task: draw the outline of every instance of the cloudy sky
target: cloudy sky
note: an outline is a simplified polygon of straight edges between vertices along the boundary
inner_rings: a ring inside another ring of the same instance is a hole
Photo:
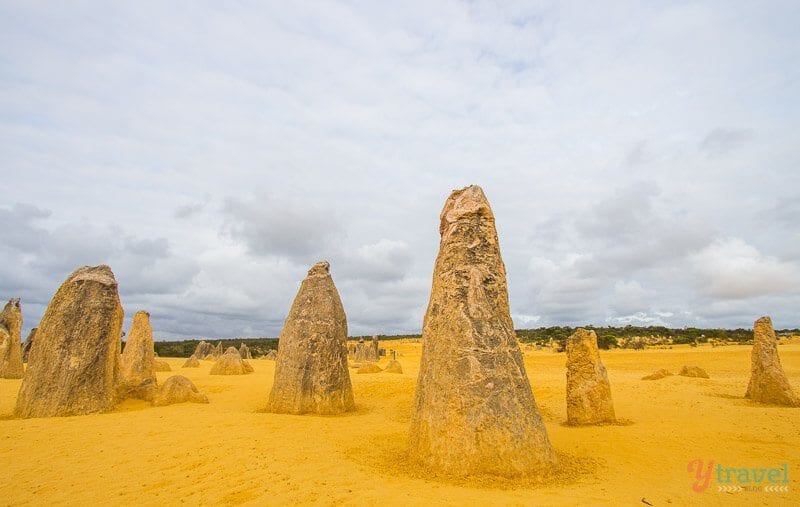
[[[109,263],[117,276],[127,321],[138,308],[151,311],[156,338],[276,336],[308,266],[327,258],[347,312],[351,334],[418,332],[427,303],[438,240],[438,214],[451,189],[481,184],[493,206],[508,276],[512,315],[518,328],[565,324],[749,327],[762,314],[771,314],[777,328],[800,327],[800,3],[796,2],[497,2],[299,2],[49,2],[1,0],[0,5],[0,298],[22,297],[26,331],[37,324],[55,289],[80,265]]]

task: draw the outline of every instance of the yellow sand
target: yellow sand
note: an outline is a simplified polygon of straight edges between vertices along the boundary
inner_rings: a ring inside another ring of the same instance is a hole
[[[0,380],[0,504],[70,504],[358,504],[362,505],[527,504],[590,504],[643,505],[642,498],[654,505],[800,504],[800,410],[759,406],[742,399],[749,375],[749,346],[658,349],[604,352],[618,417],[631,420],[627,425],[581,428],[565,427],[565,355],[525,348],[527,370],[551,438],[563,464],[552,484],[535,485],[475,478],[455,483],[430,478],[406,466],[404,448],[420,352],[419,342],[387,343],[397,350],[405,374],[351,374],[358,411],[350,415],[329,417],[264,414],[275,362],[253,359],[255,373],[242,376],[210,376],[211,362],[202,362],[200,368],[181,368],[184,358],[167,358],[174,372],[157,374],[160,382],[172,374],[186,375],[209,397],[210,403],[152,407],[140,400],[127,400],[114,413],[64,418],[17,420],[10,418],[20,380]],[[706,493],[691,492],[687,462],[699,458],[732,467],[773,467],[789,463],[790,493],[747,492],[719,493],[714,479]],[[640,377],[662,367],[676,373],[684,364],[702,366],[712,379],[673,377],[643,382]],[[779,347],[785,369],[795,390],[800,391],[800,343]]]

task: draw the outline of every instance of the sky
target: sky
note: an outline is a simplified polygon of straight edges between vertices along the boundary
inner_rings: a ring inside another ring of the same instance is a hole
[[[771,315],[777,329],[800,326],[800,2],[569,2],[284,2],[238,1],[47,2],[0,0],[0,298],[22,297],[24,333],[37,324],[57,287],[81,265],[110,264],[116,276],[128,326],[135,310],[149,310],[156,339],[277,336],[302,279],[313,263],[326,258],[345,306],[350,335],[419,333],[429,297],[433,267],[439,244],[438,216],[450,191],[475,183],[483,188],[493,208],[508,279],[511,314],[517,329],[555,325],[665,325],[673,327],[749,327],[760,315]]]

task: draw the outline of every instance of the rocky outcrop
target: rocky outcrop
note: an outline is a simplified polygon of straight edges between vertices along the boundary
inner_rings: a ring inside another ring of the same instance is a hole
[[[440,249],[435,263],[430,300],[424,320],[422,334],[423,348],[409,434],[409,456],[412,462],[442,474],[458,476],[485,474],[511,477],[535,475],[551,468],[555,461],[555,456],[531,389],[510,315],[505,268],[501,257],[493,213],[482,190],[475,185],[451,193],[440,216]]]
[[[276,360],[277,358],[277,351],[273,349],[272,349],[268,351],[268,352],[264,357],[265,359],[272,360]]]
[[[171,368],[168,362],[155,358],[153,362],[153,370],[156,372],[171,372]]]
[[[168,377],[158,389],[153,400],[153,405],[158,406],[163,406],[172,404],[188,402],[199,403],[209,403],[208,397],[199,391],[192,381],[184,376],[177,375]]]
[[[401,364],[396,360],[391,360],[383,371],[385,373],[389,373],[402,374],[403,372]]]
[[[197,357],[193,354],[194,355],[190,356],[182,366],[182,368],[195,368],[200,367],[200,363]]]
[[[356,373],[358,374],[362,374],[379,373],[383,371],[376,363],[370,362],[364,362],[359,368]]]
[[[347,323],[344,309],[330,273],[328,262],[323,261],[316,264],[309,270],[298,291],[279,337],[274,383],[269,397],[268,410],[272,412],[299,414],[309,413],[324,414],[337,414],[353,410],[355,407],[347,360]]]
[[[250,351],[248,347],[245,343],[241,343],[239,350],[240,355],[244,360],[251,359],[252,359],[252,357]]]
[[[23,362],[27,362],[28,360],[30,350],[38,328],[34,327],[31,330],[22,345],[21,350]]]
[[[212,351],[212,356],[216,358],[218,358],[223,355],[223,346],[221,341],[219,341]]]
[[[684,365],[681,369],[678,374],[680,376],[702,378],[709,378],[709,376],[705,370],[697,366],[690,366]]]
[[[149,312],[139,310],[134,316],[132,325],[121,358],[120,393],[122,397],[135,398],[147,400],[152,400],[157,385],[157,381],[154,369],[154,344]]]
[[[199,359],[204,359],[209,356],[213,355],[214,350],[214,346],[210,343],[205,341],[200,341],[197,346],[193,355]]]
[[[108,411],[115,406],[120,372],[121,327],[124,313],[119,299],[115,277],[107,265],[93,267],[85,266],[74,271],[59,288],[47,308],[41,321],[33,344],[26,374],[19,391],[14,412],[17,417],[41,417],[74,415]]]
[[[611,391],[606,369],[601,361],[597,344],[597,337],[594,331],[580,328],[567,339],[566,347],[567,357],[566,367],[567,389],[567,423],[571,425],[588,425],[610,423],[616,422],[616,418],[611,395]]]
[[[659,369],[649,375],[642,377],[642,380],[656,380],[661,379],[668,376],[672,376],[672,373],[665,369]]]
[[[354,355],[354,359],[356,363],[361,363],[366,360],[366,349],[365,344],[363,338],[360,338],[356,346]]]
[[[224,354],[223,353],[211,368],[210,374],[215,375],[242,375],[248,373],[248,370],[243,361],[238,350],[234,347],[229,347]]]
[[[8,301],[0,315],[0,378],[11,379],[18,379],[23,378],[24,371],[21,342],[21,330],[23,321],[21,307],[19,298],[13,298]]]
[[[787,406],[800,406],[800,400],[791,387],[785,374],[778,354],[776,337],[770,317],[764,316],[754,322],[754,341],[751,356],[751,375],[745,397],[754,401],[767,404]]]

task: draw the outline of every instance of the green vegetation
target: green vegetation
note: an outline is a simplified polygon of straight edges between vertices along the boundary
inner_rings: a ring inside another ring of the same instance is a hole
[[[669,339],[675,344],[690,344],[705,343],[709,340],[743,343],[751,342],[753,338],[752,329],[708,329],[692,328],[672,329],[661,326],[652,326],[642,327],[629,325],[622,327],[605,327],[583,326],[587,329],[593,329],[597,334],[599,348],[606,349],[617,347],[621,342],[637,337],[655,337]],[[564,347],[567,338],[578,328],[564,326],[556,326],[543,328],[515,330],[521,342],[548,346],[551,339]],[[206,340],[215,345],[221,340],[224,351],[230,346],[238,347],[245,342],[254,357],[264,356],[271,350],[277,350],[278,338],[234,338],[236,339]],[[156,341],[154,347],[157,354],[163,357],[190,357],[200,340],[194,339],[182,341]],[[408,334],[404,335],[378,335],[381,341],[405,339],[419,339],[421,334]],[[778,335],[800,334],[799,329],[776,330]],[[372,336],[351,336],[351,340],[363,339],[368,342]],[[633,343],[630,348],[644,348],[644,343]]]

